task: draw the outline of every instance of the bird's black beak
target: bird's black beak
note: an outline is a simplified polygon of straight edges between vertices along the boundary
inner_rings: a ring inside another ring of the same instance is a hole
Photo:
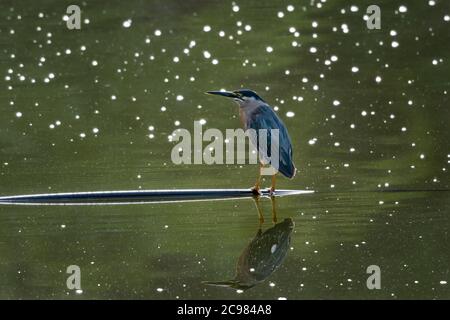
[[[208,91],[205,93],[215,95],[220,95],[225,97],[234,98],[239,98],[239,97],[236,93],[227,91]]]

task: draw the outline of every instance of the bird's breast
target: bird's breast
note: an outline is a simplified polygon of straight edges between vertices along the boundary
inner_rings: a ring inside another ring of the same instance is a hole
[[[241,108],[240,107],[239,112],[241,124],[245,131],[246,129],[247,131],[247,123],[246,119],[247,119],[245,111]]]

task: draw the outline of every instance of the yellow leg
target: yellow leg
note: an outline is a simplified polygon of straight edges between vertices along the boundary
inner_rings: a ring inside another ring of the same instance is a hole
[[[261,171],[262,165],[260,164],[259,172],[258,173],[258,177],[253,188],[251,189],[254,195],[260,195],[260,185],[261,175]]]
[[[277,223],[277,219],[276,204],[276,200],[274,196],[271,197],[272,213],[272,221],[274,224]]]
[[[259,198],[260,197],[254,197],[253,200],[254,198],[255,205],[258,212],[259,222],[261,224],[265,223],[264,222],[264,218],[262,210],[260,205]]]
[[[270,194],[274,194],[276,186],[276,174],[274,174],[273,176],[272,174],[272,179],[271,183]]]

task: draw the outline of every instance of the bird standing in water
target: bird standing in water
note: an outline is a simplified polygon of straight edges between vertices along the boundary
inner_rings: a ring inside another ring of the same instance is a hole
[[[276,177],[277,170],[285,176],[289,178],[293,178],[296,172],[292,157],[292,144],[286,127],[270,105],[268,104],[252,90],[244,89],[233,91],[208,91],[207,94],[219,95],[233,99],[239,106],[241,120],[245,130],[251,129],[255,130],[256,136],[254,137],[250,136],[250,141],[258,152],[260,160],[260,170],[255,184],[251,191],[256,195],[260,195],[261,173],[264,166],[270,163],[269,157],[271,157],[271,129],[278,129],[278,141],[275,141],[278,145],[279,155],[279,160],[278,167],[272,176],[270,192],[273,195],[275,191]],[[260,137],[260,129],[266,129],[267,137]],[[260,138],[266,138],[266,143],[260,143]]]

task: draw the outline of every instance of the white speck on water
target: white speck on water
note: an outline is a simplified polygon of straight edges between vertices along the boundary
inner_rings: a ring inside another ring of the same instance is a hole
[[[66,229],[66,225],[65,224],[61,224],[60,227],[64,229],[65,227]]]
[[[94,128],[93,127],[92,132],[95,134],[99,133],[99,129],[98,128]]]
[[[366,115],[367,117],[367,113],[364,109],[361,113],[361,115],[365,117]]]
[[[380,76],[376,76],[375,79],[376,82],[379,83],[383,80],[382,79]]]
[[[95,60],[94,60],[91,62],[92,66],[97,66],[98,64],[99,63]]]
[[[178,63],[180,61],[179,57],[174,57],[173,60],[173,62]]]
[[[185,99],[184,98],[182,95],[177,95],[176,99],[177,101],[181,101]]]
[[[204,119],[200,119],[199,123],[202,125],[206,124],[207,121]]]
[[[445,15],[443,19],[445,20],[443,21],[449,22],[450,20],[450,15]]]
[[[359,8],[357,6],[353,5],[352,5],[350,9],[351,12],[358,12]]]
[[[420,154],[420,159],[425,159],[425,154]]]
[[[113,101],[117,99],[118,98],[114,95],[112,95],[111,97],[111,101],[112,99]]]
[[[287,117],[291,117],[290,118],[295,116],[295,113],[291,111],[288,111],[286,114]]]
[[[217,65],[219,63],[218,59],[214,59],[210,62],[214,65]]]
[[[247,25],[244,27],[245,31],[249,32],[247,31],[251,31],[252,28],[251,25]]]
[[[404,13],[407,12],[407,7],[403,5],[401,5],[398,9],[400,13]]]
[[[84,133],[80,133],[80,135],[78,135],[82,138],[85,138],[86,136],[86,134]]]
[[[443,280],[439,282],[441,285],[446,285],[447,283],[447,281]]]
[[[281,11],[277,13],[278,18],[283,18],[284,17],[284,13]]]
[[[293,5],[288,5],[286,9],[287,9],[288,12],[293,12],[295,8]]]
[[[234,12],[239,12],[240,9],[238,5],[233,5],[232,10]]]
[[[206,32],[210,32],[211,31],[211,27],[209,25],[205,25],[203,28],[203,31]]]
[[[266,48],[266,52],[270,53],[273,52],[273,48],[271,46],[267,46]]]
[[[207,51],[203,51],[203,54],[204,58],[209,59],[211,58],[211,53]]]
[[[355,66],[354,65],[351,69],[351,70],[353,73],[357,73],[359,70],[359,68]]]
[[[16,116],[17,118],[21,118],[23,114],[20,112],[16,112]]]
[[[287,300],[287,298],[285,297],[278,297],[278,300]]]
[[[400,44],[396,41],[392,41],[391,45],[393,48],[397,48],[399,45]]]
[[[122,23],[122,24],[124,28],[129,28],[131,26],[132,22],[132,20],[130,19],[126,20]]]
[[[77,293],[75,294],[82,294],[83,292],[83,290],[79,289],[78,288],[75,292]]]
[[[312,47],[309,49],[310,53],[316,53],[317,52],[317,48],[313,47]]]
[[[162,288],[157,288],[156,291],[160,293],[164,291],[164,289]]]
[[[333,103],[334,106],[339,106],[340,105],[340,101],[336,100],[334,100]]]
[[[332,62],[336,62],[338,59],[338,57],[334,55],[332,56],[330,57],[332,58],[330,58]]]
[[[429,6],[435,6],[436,2],[433,0],[429,0],[428,3]]]
[[[394,30],[391,30],[390,32],[390,36],[396,36],[397,34],[398,33]]]
[[[308,143],[309,145],[313,145],[317,142],[317,138],[313,138],[309,140]]]
[[[158,37],[162,35],[162,31],[158,29],[154,31],[154,35]]]
[[[148,129],[150,131],[154,131],[155,127],[154,129],[154,126],[149,126]]]
[[[242,294],[244,291],[241,289],[237,289],[236,292],[238,294]]]
[[[407,128],[406,127],[402,127],[401,130],[402,132],[406,132],[407,130]]]

